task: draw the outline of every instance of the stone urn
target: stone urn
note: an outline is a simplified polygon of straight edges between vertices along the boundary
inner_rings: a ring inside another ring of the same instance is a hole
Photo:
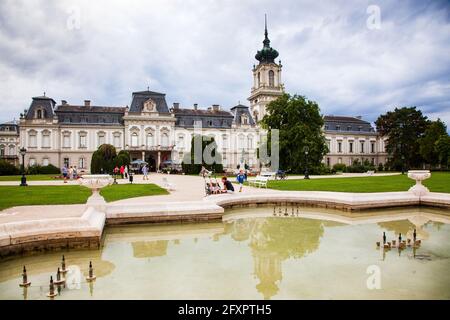
[[[99,174],[97,175],[84,175],[78,179],[79,184],[86,187],[92,189],[93,193],[87,201],[87,205],[103,211],[106,204],[104,198],[100,195],[99,190],[104,187],[112,184],[114,180],[110,175],[106,174]]]
[[[431,177],[431,174],[429,170],[409,170],[408,173],[408,177],[416,181],[415,185],[409,189],[409,192],[411,192],[415,195],[420,197],[426,195],[429,191],[426,187],[422,185],[422,181],[427,179]]]
[[[106,174],[100,174],[96,175],[83,175],[80,179],[79,177],[78,181],[81,185],[89,188],[93,190],[93,191],[97,191],[100,189],[104,187],[112,184],[114,180],[110,175]]]

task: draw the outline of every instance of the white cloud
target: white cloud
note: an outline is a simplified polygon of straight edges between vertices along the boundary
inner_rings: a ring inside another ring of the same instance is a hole
[[[28,107],[32,96],[41,95],[43,91],[56,100],[64,99],[76,104],[87,98],[100,105],[125,105],[130,103],[131,91],[142,90],[149,86],[153,90],[167,93],[168,103],[178,102],[186,106],[196,103],[204,106],[216,103],[229,107],[240,101],[245,102],[252,84],[251,67],[255,62],[254,55],[262,46],[264,12],[269,14],[269,35],[273,47],[279,51],[284,67],[283,78],[288,92],[302,94],[319,103],[324,113],[358,115],[374,120],[379,114],[394,106],[417,105],[432,118],[439,116],[450,124],[450,36],[449,7],[446,2],[394,1],[377,1],[381,11],[381,30],[369,30],[366,25],[368,5],[373,3],[361,1],[330,2],[304,1],[180,1],[75,1],[3,0],[0,4],[0,89],[2,93],[0,120],[6,121],[18,116],[21,111]],[[80,11],[80,29],[67,29],[67,20],[71,18],[73,7]]]

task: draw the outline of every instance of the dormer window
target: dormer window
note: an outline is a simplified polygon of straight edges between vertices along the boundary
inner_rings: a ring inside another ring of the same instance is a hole
[[[43,110],[39,109],[38,109],[36,113],[36,118],[38,119],[42,119],[43,117]]]
[[[336,128],[337,131],[340,131],[341,130],[341,126],[339,125],[337,125]]]
[[[351,126],[347,126],[347,131],[352,131],[352,127]]]

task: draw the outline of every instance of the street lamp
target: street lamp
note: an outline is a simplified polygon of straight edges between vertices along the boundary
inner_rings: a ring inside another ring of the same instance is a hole
[[[25,173],[25,155],[27,150],[23,147],[19,150],[19,151],[22,157],[22,173],[21,182],[20,186],[27,186],[26,178]]]
[[[405,157],[402,153],[401,160],[402,158],[402,165],[401,163],[402,169],[401,167],[402,172],[401,172],[403,176],[405,173],[405,167],[404,165],[405,161]]]
[[[309,147],[307,146],[304,147],[305,161],[305,174],[304,179],[310,179],[308,171],[308,161]]]

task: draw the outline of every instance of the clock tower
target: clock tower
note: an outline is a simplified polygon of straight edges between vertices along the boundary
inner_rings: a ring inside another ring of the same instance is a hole
[[[263,42],[263,48],[255,54],[255,59],[259,61],[258,65],[253,67],[253,86],[251,90],[251,94],[248,99],[250,103],[250,110],[255,121],[258,122],[263,118],[266,113],[266,105],[270,102],[276,99],[284,93],[284,86],[281,81],[281,74],[282,68],[281,61],[277,64],[275,61],[279,54],[276,50],[270,47],[270,41],[268,37],[267,24],[267,20],[265,17],[265,38]]]

